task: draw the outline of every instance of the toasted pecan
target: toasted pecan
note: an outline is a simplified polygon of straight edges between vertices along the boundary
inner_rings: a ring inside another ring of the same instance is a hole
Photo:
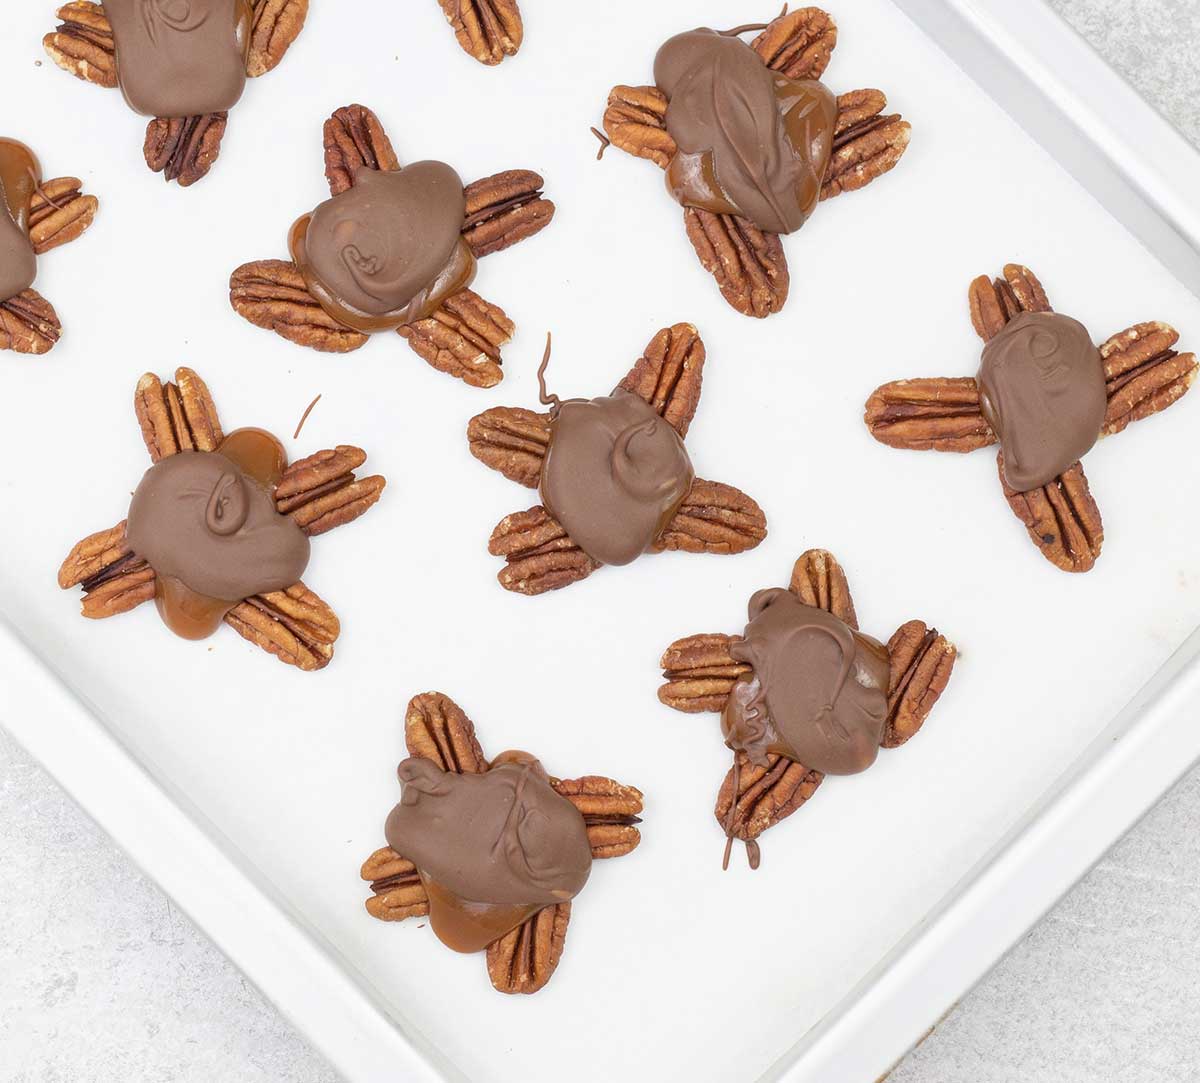
[[[762,542],[767,532],[765,516],[757,503],[745,493],[727,484],[696,479],[684,502],[654,545],[654,551],[682,551],[696,553],[737,554],[754,548]]]
[[[1027,492],[1018,492],[1010,487],[1004,477],[1002,452],[996,461],[1005,497],[1014,513],[1024,524],[1031,539],[1047,559],[1056,566],[1068,572],[1086,572],[1092,568],[1101,551],[1103,539],[1103,525],[1099,510],[1093,498],[1081,465],[1077,463],[1047,485]]]
[[[715,633],[693,635],[676,641],[669,646],[662,656],[661,665],[665,682],[658,690],[658,697],[665,705],[686,713],[719,712],[724,710],[734,683],[741,677],[751,672],[751,666],[733,659],[729,649],[737,637]]]
[[[695,327],[689,323],[679,323],[659,331],[647,346],[644,354],[617,387],[636,394],[645,400],[685,438],[699,403],[706,355],[704,345]]]
[[[405,718],[405,737],[409,755],[427,758],[443,770],[464,774],[482,774],[488,770],[488,762],[477,739],[474,725],[458,705],[446,695],[436,692],[427,692],[413,697],[409,702]]]
[[[34,289],[27,289],[13,297],[0,303],[0,349],[9,349],[22,354],[38,355],[48,352],[57,343],[62,333],[62,325],[52,305]]]
[[[927,627],[923,621],[913,620],[901,625],[888,642],[890,665],[887,724],[881,745],[885,748],[895,748],[909,740],[921,727],[947,685],[957,658],[957,649],[937,629]]]
[[[794,565],[789,588],[805,605],[825,610],[854,629],[858,629],[858,622],[845,571],[832,553],[822,549],[811,549],[802,554]]]
[[[967,452],[994,444],[997,438],[981,412],[978,382],[972,377],[960,378],[937,377],[894,381],[877,388],[867,401],[863,418],[874,439],[889,446],[904,449]]]
[[[285,663],[306,671],[318,670],[328,664],[334,653],[333,645],[340,633],[340,623],[335,613],[325,602],[300,582],[284,590],[260,594],[242,601],[226,615],[225,622],[241,635]]]
[[[532,994],[544,987],[553,975],[562,955],[571,911],[571,902],[565,902],[543,909],[506,935],[488,946],[486,956],[488,974],[495,990],[508,994]]]

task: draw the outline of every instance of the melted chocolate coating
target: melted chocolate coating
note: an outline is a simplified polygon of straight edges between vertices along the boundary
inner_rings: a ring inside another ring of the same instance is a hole
[[[735,214],[750,219],[763,230],[785,234],[799,230],[817,205],[832,149],[837,110],[836,98],[820,81],[793,81],[768,69],[757,53],[739,38],[699,28],[672,38],[659,49],[654,66],[656,83],[669,98],[665,125],[678,146],[667,172],[667,188],[680,203],[717,213]]]
[[[468,952],[481,950],[545,907],[571,899],[581,891],[590,875],[592,858],[583,817],[571,803],[553,790],[540,763],[525,754],[504,754],[486,774],[445,773],[429,760],[416,757],[403,761],[398,769],[403,795],[386,820],[385,833],[389,845],[417,866],[430,898],[430,924],[436,934],[452,949]]]
[[[1016,491],[1027,491],[1044,486],[1075,464],[1096,443],[1106,413],[1107,401],[1102,360],[1086,328],[1075,319],[1052,312],[1022,313],[1009,322],[985,347],[978,375],[982,413],[1001,441],[1006,482]]]
[[[214,630],[231,607],[252,595],[287,588],[300,580],[309,560],[309,539],[291,519],[278,513],[269,489],[239,463],[250,445],[266,445],[255,430],[239,430],[228,437],[220,452],[181,452],[163,459],[147,471],[132,498],[127,521],[127,538],[132,551],[151,565],[159,582],[159,610],[171,628],[187,638],[201,638]]]
[[[450,166],[436,161],[421,161],[395,172],[358,168],[353,187],[323,203],[293,226],[289,246],[311,292],[334,318],[364,333],[390,330],[429,316],[445,298],[466,288],[474,278],[477,261],[460,235],[466,206],[461,178]]]
[[[695,477],[682,437],[638,395],[618,390],[609,396],[588,400],[568,400],[560,404],[552,422],[550,443],[544,460],[540,491],[542,502],[584,552],[602,564],[625,565],[652,547],[689,492]]]
[[[731,656],[752,666],[753,672],[736,683],[721,720],[728,747],[745,752],[752,763],[765,765],[768,752],[780,755],[826,774],[842,775],[862,772],[875,762],[885,727],[890,666],[887,649],[878,641],[855,630],[825,610],[804,605],[793,593],[782,588],[758,591],[749,602],[749,621],[742,639],[731,646]]]
[[[246,67],[253,16],[249,0],[105,0],[104,7],[113,31],[119,84],[130,107],[140,114],[158,117],[186,117],[229,110],[240,99],[246,80]]]
[[[5,213],[0,214],[0,301],[9,300],[31,286],[35,280],[37,271],[36,257],[29,236],[29,212],[33,194],[41,182],[40,166],[32,151],[20,142],[0,137],[0,195]]]

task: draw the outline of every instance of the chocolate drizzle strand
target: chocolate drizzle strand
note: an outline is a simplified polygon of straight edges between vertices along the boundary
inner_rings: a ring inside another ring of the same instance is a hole
[[[353,186],[319,205],[313,213],[300,218],[291,231],[290,248],[308,289],[330,316],[349,327],[364,333],[392,330],[428,317],[449,297],[464,290],[474,279],[477,261],[461,234],[466,207],[462,180],[450,166],[436,161],[421,161],[399,170],[384,171],[361,165],[355,172]]]
[[[112,28],[118,81],[128,105],[136,112],[151,117],[181,118],[221,112],[230,108],[240,99],[245,85],[253,19],[250,0],[105,0],[104,9]]]
[[[31,203],[41,184],[41,171],[37,159],[29,148],[14,140],[0,137],[0,192],[4,213],[0,215],[0,302],[10,300],[30,287],[35,280],[37,271],[36,255],[29,233]]]
[[[214,452],[183,451],[160,460],[146,472],[131,501],[126,530],[130,552],[148,564],[156,574],[156,602],[164,623],[183,638],[198,639],[213,634],[237,603],[256,595],[285,589],[300,581],[309,559],[309,539],[292,518],[278,513],[273,493],[288,463],[281,444],[270,434],[260,429],[242,429],[229,434]]]
[[[980,412],[999,438],[1002,446],[1004,478],[1012,489],[1022,492],[1041,488],[1069,470],[1097,441],[1108,410],[1105,377],[1100,353],[1086,328],[1078,321],[1051,311],[1023,312],[1013,318],[985,345],[978,377]]]
[[[385,833],[389,846],[415,864],[428,899],[431,928],[446,945],[460,952],[478,952],[506,935],[544,908],[569,901],[582,890],[591,872],[592,852],[584,818],[573,803],[556,793],[539,761],[525,753],[509,752],[497,757],[486,772],[466,774],[443,770],[426,758],[409,757],[397,768],[403,796],[387,818]]]
[[[724,33],[702,28],[672,37],[659,49],[654,68],[656,85],[668,98],[664,126],[676,144],[665,177],[669,192],[686,207],[747,218],[765,231],[782,234],[798,231],[818,204],[832,151],[838,113],[837,98],[818,80],[794,80],[768,68],[759,54],[735,34],[759,27],[745,26]]]

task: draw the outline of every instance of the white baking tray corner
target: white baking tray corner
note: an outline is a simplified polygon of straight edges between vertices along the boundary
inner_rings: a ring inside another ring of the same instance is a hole
[[[576,5],[524,0],[528,37],[518,58],[487,71],[461,54],[434,4],[316,2],[294,52],[237,107],[213,174],[187,193],[163,184],[140,163],[140,126],[115,95],[79,84],[39,59],[45,12],[34,4],[10,14],[0,55],[0,93],[27,104],[7,133],[35,144],[49,174],[79,173],[103,203],[88,237],[44,259],[39,284],[67,326],[61,345],[40,361],[1,355],[0,472],[0,720],[353,1083],[401,1079],[561,1080],[648,1079],[875,1080],[1199,757],[1200,492],[1192,399],[1094,449],[1087,466],[1108,534],[1095,571],[1066,577],[1039,558],[999,496],[992,457],[903,454],[875,445],[861,427],[861,402],[885,379],[970,372],[979,352],[965,312],[966,282],[1015,259],[1036,268],[1056,304],[1103,337],[1142,319],[1166,319],[1200,342],[1200,157],[1038,0],[830,0],[842,35],[826,80],[837,91],[878,84],[915,126],[911,149],[895,173],[824,208],[788,246],[794,283],[787,311],[760,324],[730,313],[695,262],[655,169],[612,151],[597,165],[590,134],[611,84],[648,80],[656,44],[686,25],[730,25],[766,14],[734,0]],[[208,379],[227,427],[257,423],[287,433],[315,392],[325,393],[294,452],[354,441],[390,480],[382,502],[363,522],[318,540],[306,581],[339,610],[344,630],[333,665],[314,677],[285,669],[229,634],[198,646],[169,638],[150,608],[95,625],[53,583],[58,561],[79,536],[117,521],[145,462],[128,400],[138,374],[191,363]],[[375,340],[350,357],[317,356],[244,324],[228,310],[224,282],[241,261],[282,255],[288,223],[322,198],[320,120],[349,100],[376,108],[404,160],[442,156],[469,178],[516,166],[540,169],[559,214],[543,236],[483,262],[476,286],[518,322],[500,389],[479,393],[428,370],[398,342]],[[389,927],[366,916],[358,872],[395,797],[403,703],[430,686],[451,693],[475,719],[486,748],[530,747],[558,774],[602,772],[639,785],[648,795],[642,848],[599,868],[575,909],[564,959],[550,987],[532,999],[494,995],[478,959],[448,954],[418,922]],[[832,548],[847,567],[863,627],[881,637],[912,615],[937,623],[962,649],[954,680],[921,736],[858,779],[832,779],[804,810],[764,838],[764,868],[722,874],[711,800],[726,763],[714,721],[672,714],[655,701],[657,655],[677,635],[739,627],[752,591],[785,581],[795,556],[810,545]],[[736,559],[665,556],[599,574],[561,594],[529,601],[500,591],[483,544],[493,523],[531,498],[469,457],[462,432],[468,416],[497,403],[533,403],[541,334],[556,331],[551,383],[563,394],[607,391],[660,325],[692,320],[708,344],[705,396],[689,442],[700,474],[737,483],[763,503],[772,532],[760,549]]]

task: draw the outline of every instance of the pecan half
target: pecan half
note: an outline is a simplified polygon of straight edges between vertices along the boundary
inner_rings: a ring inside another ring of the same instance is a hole
[[[736,661],[730,654],[730,648],[737,637],[717,633],[693,635],[676,641],[668,647],[661,660],[665,684],[658,689],[658,699],[667,706],[686,713],[719,712],[724,711],[730,691],[738,678],[752,671],[750,665]]]
[[[226,128],[228,113],[222,112],[179,118],[154,118],[148,124],[143,148],[146,163],[153,172],[162,172],[166,181],[177,181],[181,187],[187,187],[204,178],[219,155],[221,142]]]
[[[830,552],[818,548],[804,552],[794,565],[789,588],[805,605],[825,610],[854,629],[858,628],[856,613],[844,569]]]
[[[60,24],[55,32],[47,34],[43,39],[44,49],[57,66],[83,80],[107,88],[115,88],[118,84],[116,69],[115,48],[111,27],[101,4],[75,0],[57,9],[57,14]]]
[[[308,291],[299,269],[293,262],[278,260],[261,260],[245,264],[235,270],[230,279],[230,303],[237,313],[254,325],[272,331],[290,341],[322,352],[345,353],[363,347],[369,336],[346,327],[331,317]]]
[[[887,724],[881,745],[885,748],[895,748],[905,743],[919,730],[948,683],[957,657],[957,648],[933,628],[929,628],[922,621],[914,620],[903,624],[889,640],[890,672]]]
[[[323,450],[292,463],[283,474],[275,490],[276,507],[280,513],[289,515],[311,538],[357,519],[378,501],[387,481],[381,475],[358,480],[353,471],[365,462],[366,454],[361,448],[340,444],[334,449]]]
[[[872,436],[885,445],[903,449],[969,452],[995,443],[997,438],[984,418],[979,405],[979,388],[975,378],[930,378],[894,381],[877,388],[866,402],[864,420]]]
[[[684,211],[685,228],[702,266],[715,278],[722,294],[730,305],[744,315],[763,318],[781,310],[788,296],[790,277],[781,238],[778,234],[764,232],[747,219],[727,214],[716,214],[688,206]]]
[[[472,418],[467,428],[469,450],[474,457],[511,480],[530,488],[537,488],[540,483],[543,460],[550,441],[550,415],[516,407],[494,407]]]
[[[652,161],[661,168],[666,169],[677,150],[675,142],[666,129],[666,112],[669,99],[655,86],[632,87],[618,84],[610,92],[602,123],[605,131],[612,144],[632,155]]]
[[[372,897],[366,900],[366,910],[375,918],[385,921],[400,921],[411,917],[428,916],[429,902],[419,874],[414,864],[401,856],[389,847],[383,847],[371,855],[362,865],[361,878],[371,883]]]
[[[728,823],[731,836],[747,842],[754,839],[795,812],[814,794],[824,777],[822,773],[775,754],[768,754],[766,767],[754,766],[743,753],[739,753],[739,785],[732,822],[728,816],[735,799],[733,791],[734,771],[732,767],[727,773],[719,791],[714,813],[723,830]]]
[[[63,177],[46,181],[34,194],[30,202],[29,221],[29,237],[35,252],[39,256],[76,239],[92,224],[98,205],[97,197],[81,195],[81,180],[71,177]]]
[[[59,586],[64,589],[69,589],[97,576],[131,554],[126,539],[126,521],[124,520],[114,527],[94,533],[83,539],[74,546],[60,567],[57,578]]]
[[[123,521],[112,528],[92,534],[75,545],[58,571],[58,583],[64,590],[80,584],[84,591],[81,610],[84,616],[91,619],[100,619],[126,612],[155,596],[156,584],[153,570],[129,550],[125,536],[126,523]]]
[[[466,212],[462,234],[477,258],[503,250],[539,232],[548,225],[555,212],[555,205],[542,195],[543,179],[538,173],[526,170],[509,170],[475,181],[465,187]]]
[[[412,697],[408,705],[405,720],[405,733],[406,745],[410,755],[423,757],[430,760],[443,770],[464,774],[483,774],[490,767],[478,741],[473,723],[457,704],[443,693],[429,692]]]
[[[544,987],[552,976],[562,955],[571,911],[571,902],[565,902],[543,909],[514,930],[488,946],[486,956],[488,974],[496,991],[509,994],[532,994]]]
[[[1101,551],[1103,539],[1103,527],[1101,517],[1080,464],[1076,464],[1048,485],[1028,492],[1017,492],[1008,486],[1003,473],[1003,457],[1000,453],[997,462],[1005,497],[1014,513],[1024,524],[1031,538],[1049,561],[1061,569],[1071,572],[1086,572],[1092,568]]]
[[[130,554],[91,579],[85,580],[82,584],[85,593],[81,605],[81,614],[89,619],[102,619],[125,613],[154,598],[156,593],[156,575],[149,565]]]
[[[253,21],[250,46],[246,69],[248,77],[258,77],[276,67],[303,28],[308,12],[309,0],[253,0]]]
[[[654,551],[681,551],[699,553],[737,554],[756,547],[766,536],[766,519],[760,508],[754,500],[736,488],[722,483],[696,479],[684,502],[654,545]]]
[[[505,557],[506,565],[498,574],[498,580],[505,589],[527,595],[535,595],[562,588],[587,577],[600,566],[574,543],[565,530],[542,506],[538,506],[507,516],[495,527],[488,544],[490,554]]]
[[[985,274],[974,280],[969,287],[969,301],[972,323],[980,337],[986,342],[995,336],[1013,317],[1022,312],[1041,312],[1052,311],[1041,283],[1029,268],[1010,263],[1004,267],[1003,278],[989,279]]]
[[[16,296],[0,303],[0,349],[10,349],[23,354],[38,355],[48,352],[58,342],[62,332],[61,323],[52,305],[33,289],[27,289]]]
[[[241,602],[226,615],[225,622],[241,635],[287,664],[309,671],[321,669],[333,658],[333,645],[340,632],[340,622],[331,608],[300,582],[285,590],[256,595]]]
[[[523,39],[523,24],[516,0],[439,0],[443,12],[463,50],[480,62],[489,66],[499,64],[505,57],[515,55]]]
[[[886,98],[878,90],[862,90],[838,97],[839,111],[833,150],[822,186],[821,201],[827,200],[845,192],[858,190],[893,169],[907,149],[911,136],[911,125],[897,114],[883,116],[868,112],[872,109],[881,110],[886,104]]]
[[[1146,418],[1167,408],[1184,395],[1196,379],[1197,365],[1194,353],[1178,354],[1174,347],[1179,337],[1175,329],[1162,322],[1149,322],[1136,325],[1112,337],[1099,348],[1104,367],[1108,404],[1102,434],[1109,435],[1122,431],[1129,423]]]
[[[837,112],[834,129],[835,147],[847,141],[856,133],[860,134],[866,124],[876,125],[890,119],[880,116],[887,103],[886,95],[877,89],[860,89],[837,96]]]
[[[332,194],[336,196],[353,187],[353,173],[363,165],[376,170],[392,171],[399,168],[399,160],[379,119],[370,109],[359,104],[353,104],[336,110],[324,125],[323,134],[326,177]]]
[[[704,364],[706,355],[703,343],[695,327],[689,323],[680,323],[659,331],[647,346],[644,354],[617,387],[642,397],[685,438],[700,401]]]
[[[640,822],[638,814],[643,811],[643,794],[637,789],[601,776],[587,776],[577,779],[551,780],[552,789],[572,803],[583,816],[594,860],[623,856],[635,849],[642,839],[636,824]]]
[[[192,370],[180,367],[175,374],[175,382],[163,384],[154,373],[146,373],[139,379],[134,396],[135,411],[146,447],[153,462],[184,450],[214,451],[222,441],[223,436],[215,405],[204,381]]]
[[[502,379],[501,346],[512,338],[514,324],[500,307],[485,300],[468,288],[446,299],[430,317],[399,328],[398,332],[418,355],[435,369],[461,379],[470,386],[485,388],[492,387]]]
[[[819,80],[826,69],[837,42],[837,28],[831,15],[816,7],[806,7],[776,18],[751,43],[768,67],[791,79],[802,80]]]

